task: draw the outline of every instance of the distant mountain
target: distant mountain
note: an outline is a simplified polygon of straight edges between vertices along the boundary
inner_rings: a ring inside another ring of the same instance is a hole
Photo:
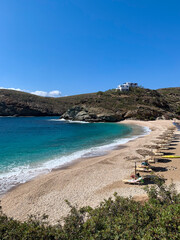
[[[171,119],[175,117],[180,119],[180,88],[169,88],[154,90],[139,88],[131,88],[129,92],[121,92],[114,89],[105,92],[101,92],[56,98],[52,98],[42,97],[27,93],[12,90],[0,89],[0,116],[61,116],[67,119],[73,120],[94,121],[96,122],[101,121],[111,121],[109,122],[119,121],[127,118],[145,120],[153,120],[157,118]]]

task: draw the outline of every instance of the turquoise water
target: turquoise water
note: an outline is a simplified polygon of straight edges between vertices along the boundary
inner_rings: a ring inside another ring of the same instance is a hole
[[[143,134],[143,129],[139,127],[134,134],[133,126],[113,123],[74,123],[65,121],[61,121],[56,117],[45,117],[15,118],[1,117],[0,122],[0,192],[3,193],[19,183],[25,182],[41,173],[47,172],[66,163],[78,158],[100,155],[111,149],[121,143],[127,142],[130,139],[139,134]]]

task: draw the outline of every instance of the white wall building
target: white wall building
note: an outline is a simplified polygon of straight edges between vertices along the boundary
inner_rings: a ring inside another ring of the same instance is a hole
[[[129,88],[132,87],[138,87],[138,84],[137,83],[133,83],[127,82],[121,85],[117,85],[119,86],[115,89],[122,91],[129,91]]]

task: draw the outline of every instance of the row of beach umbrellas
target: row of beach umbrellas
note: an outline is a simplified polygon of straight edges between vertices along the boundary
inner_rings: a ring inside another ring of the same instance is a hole
[[[155,163],[157,158],[158,158],[164,154],[163,150],[168,150],[172,141],[173,140],[177,137],[174,135],[175,127],[170,127],[160,135],[154,140],[153,139],[152,144],[146,144],[143,149],[139,149],[136,151],[141,157],[136,156],[127,158],[127,160],[131,160],[135,161],[134,172],[134,179],[124,180],[122,180],[126,183],[141,183],[143,178],[139,175],[139,172],[151,172],[152,170],[150,165],[148,164],[151,163]],[[136,162],[141,162],[141,166],[137,166]],[[135,177],[138,176],[138,178]]]

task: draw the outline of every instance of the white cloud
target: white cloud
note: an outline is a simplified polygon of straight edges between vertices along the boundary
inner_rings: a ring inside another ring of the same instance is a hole
[[[47,97],[47,94],[49,93],[42,91],[35,91],[30,93],[32,94],[40,96]]]
[[[59,90],[55,90],[48,92],[42,91],[36,90],[38,91],[31,92],[27,90],[22,90],[18,88],[8,88],[0,87],[0,89],[6,89],[20,91],[29,93],[40,96],[45,97],[59,97],[61,96],[61,92]]]
[[[61,96],[61,92],[59,90],[55,90],[53,91],[48,92],[42,91],[37,91],[31,92],[31,94],[35,94],[36,95],[46,97],[60,97]]]
[[[27,90],[22,90],[18,88],[17,89],[15,88],[10,88],[0,87],[0,89],[6,89],[10,90],[23,91],[23,92]]]
[[[60,97],[61,96],[61,92],[58,90],[52,90],[54,91],[50,91],[49,94],[50,97]]]

